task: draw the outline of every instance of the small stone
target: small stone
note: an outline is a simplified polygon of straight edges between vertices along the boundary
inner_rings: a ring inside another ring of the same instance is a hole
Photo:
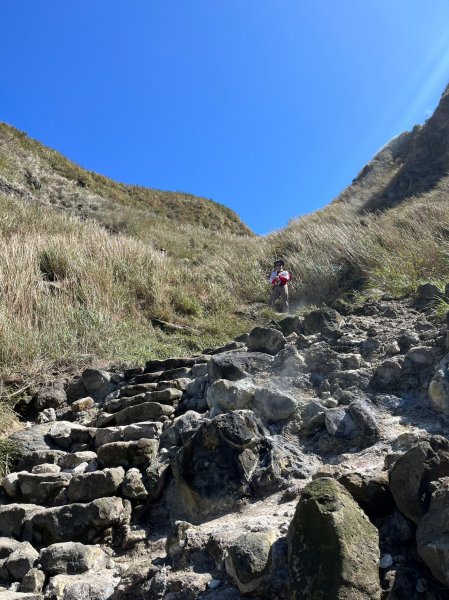
[[[71,408],[71,409],[73,413],[77,413],[83,411],[89,410],[93,408],[95,404],[94,400],[90,397],[86,397],[86,398],[79,399],[72,403]]]
[[[386,347],[386,354],[390,355],[394,355],[400,353],[401,351],[401,349],[398,342],[396,341],[394,341]]]
[[[216,589],[221,586],[222,581],[215,579],[209,580],[208,587],[213,590]]]
[[[382,569],[387,569],[393,565],[393,557],[389,554],[384,554],[380,556],[379,567]]]

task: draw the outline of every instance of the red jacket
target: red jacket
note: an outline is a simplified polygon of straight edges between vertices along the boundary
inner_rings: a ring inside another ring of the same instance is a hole
[[[288,271],[284,270],[283,270],[278,273],[277,271],[273,271],[270,276],[270,283],[274,286],[285,285],[292,279],[291,275]],[[274,282],[278,276],[279,280],[279,283]]]

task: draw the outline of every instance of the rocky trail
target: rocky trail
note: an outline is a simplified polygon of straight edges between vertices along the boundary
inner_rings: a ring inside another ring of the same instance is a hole
[[[449,380],[448,327],[429,320],[428,307],[440,292],[429,284],[420,287],[414,298],[399,301],[385,296],[357,305],[339,303],[335,308],[315,309],[302,316],[288,316],[199,356],[149,361],[144,367],[115,372],[87,368],[78,379],[44,388],[18,406],[25,427],[11,436],[22,452],[0,484],[0,600],[212,599],[346,599],[433,600],[449,598]]]

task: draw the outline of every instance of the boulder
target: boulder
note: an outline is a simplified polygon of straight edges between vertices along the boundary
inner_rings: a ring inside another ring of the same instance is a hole
[[[20,544],[18,541],[7,537],[0,537],[0,560],[8,557]]]
[[[71,382],[67,387],[66,392],[67,397],[67,401],[70,403],[88,396],[88,394],[83,382],[82,378],[80,377]]]
[[[79,465],[86,462],[90,465],[96,465],[97,456],[95,452],[91,451],[82,451],[80,452],[75,452],[67,454],[61,458],[59,464],[62,469],[74,469]]]
[[[53,450],[48,448],[41,450],[32,451],[21,456],[18,466],[18,469],[31,470],[34,466],[44,464],[54,464],[58,465],[60,461],[67,453],[62,450]]]
[[[173,424],[165,429],[162,434],[160,440],[160,445],[163,447],[169,447],[183,444],[198,430],[205,418],[202,414],[192,410],[188,410],[186,413],[174,419]]]
[[[264,437],[263,427],[251,411],[241,410],[220,415],[211,420],[204,421],[198,430],[184,445],[171,462],[174,479],[168,498],[168,506],[172,518],[186,520],[195,524],[202,521],[210,513],[228,509],[234,505],[236,500],[254,493],[255,483],[259,474],[258,469],[259,465],[268,463],[271,447],[268,439]]]
[[[270,423],[288,419],[295,413],[298,403],[293,397],[286,393],[283,393],[266,388],[257,388],[254,393],[254,398],[251,404],[253,410],[257,416]]]
[[[424,284],[419,285],[415,293],[415,297],[417,302],[426,304],[434,302],[440,299],[444,298],[444,294],[442,290],[437,286],[429,282]]]
[[[330,478],[317,479],[306,486],[303,491],[288,532],[289,599],[294,600],[304,600],[327,597],[336,600],[377,600],[381,598],[378,566],[379,560],[378,535],[377,530],[343,486]]]
[[[71,405],[71,409],[73,413],[77,413],[89,410],[95,407],[95,401],[90,396],[74,401]]]
[[[210,381],[213,382],[222,379],[236,381],[258,372],[267,370],[273,361],[273,357],[269,354],[261,352],[238,352],[228,352],[213,356],[209,362],[207,368],[207,373]]]
[[[272,366],[272,371],[278,375],[294,377],[304,371],[305,360],[294,345],[287,345],[274,358]]]
[[[36,513],[31,517],[32,535],[34,542],[41,547],[60,542],[77,541],[84,543],[92,543],[101,538],[104,531],[109,528],[120,523],[124,507],[122,499],[117,497],[111,497],[97,499],[90,503],[84,504],[80,503],[66,505],[61,507],[50,508]]]
[[[297,316],[291,316],[289,315],[279,320],[278,324],[280,329],[284,336],[288,336],[293,333],[302,334],[303,332],[303,326],[302,319]]]
[[[42,512],[43,507],[32,504],[15,504],[0,505],[0,536],[10,537],[18,539],[22,537],[23,530],[28,524],[34,515],[39,512]]]
[[[328,433],[333,436],[341,438],[353,438],[360,433],[356,423],[352,417],[348,409],[339,407],[328,409],[325,414],[325,426]]]
[[[28,571],[33,567],[39,556],[39,554],[29,542],[22,542],[9,556],[5,562],[5,566],[9,573],[13,581],[21,581]]]
[[[356,424],[359,430],[368,443],[372,443],[378,439],[380,434],[378,424],[374,412],[367,402],[358,399],[353,401],[349,405],[349,412],[353,420]]]
[[[36,465],[32,468],[31,472],[34,474],[54,473],[58,473],[61,471],[61,467],[55,464],[51,464],[45,463],[44,464]]]
[[[84,387],[88,393],[87,395],[92,397],[96,400],[103,400],[109,393],[113,391],[115,387],[111,380],[111,375],[109,372],[102,370],[89,368],[84,370],[81,377]]]
[[[118,425],[124,425],[138,422],[149,421],[155,421],[163,417],[169,416],[175,412],[174,407],[154,402],[145,402],[138,405],[125,408],[116,413],[115,414],[115,420]]]
[[[224,412],[242,409],[248,407],[252,399],[254,392],[254,385],[250,382],[246,380],[238,381],[230,381],[222,379],[216,381],[208,388],[206,397],[208,406],[211,410],[211,417]]]
[[[50,428],[55,425],[51,423],[32,425],[31,427],[18,432],[13,433],[8,437],[12,442],[17,444],[17,446],[21,448],[24,460],[30,454],[39,451],[46,451],[50,450],[50,445],[47,440],[47,434]],[[48,459],[41,462],[51,462]]]
[[[103,569],[96,572],[94,576],[90,573],[85,573],[73,575],[62,574],[52,577],[46,589],[46,598],[53,600],[108,600],[113,598],[115,590],[121,578],[109,569]]]
[[[399,359],[390,358],[385,360],[377,366],[373,378],[373,383],[376,387],[380,387],[382,389],[389,389],[396,386],[400,380],[402,375],[402,365]]]
[[[419,442],[402,455],[395,463],[390,474],[390,490],[399,509],[405,516],[417,524],[427,509],[430,498],[430,483],[441,477],[449,476],[449,441],[441,436],[433,436],[428,440]]]
[[[429,385],[428,391],[430,400],[430,404],[433,409],[445,415],[449,415],[449,370],[448,366],[449,360],[449,355],[446,355],[444,359],[440,363],[439,367],[435,373]]]
[[[137,500],[142,501],[148,499],[148,493],[142,479],[142,475],[138,468],[132,468],[127,471],[123,482],[122,490],[123,496],[132,500]]]
[[[405,356],[405,358],[415,365],[421,367],[432,365],[435,360],[435,356],[434,349],[426,346],[418,346],[410,349]]]
[[[157,454],[159,444],[157,440],[145,439],[127,442],[115,442],[103,445],[98,450],[98,463],[104,467],[125,467],[123,468],[137,467],[146,468],[150,462]]]
[[[40,594],[43,590],[45,582],[45,575],[43,571],[37,568],[31,568],[25,575],[22,580],[20,587],[20,593],[33,593]]]
[[[439,480],[438,485],[432,496],[429,509],[419,522],[416,537],[418,554],[430,570],[433,576],[446,587],[449,587],[449,555],[448,551],[449,541],[449,478],[445,477]]]
[[[360,473],[354,472],[350,473],[346,473],[336,479],[340,482],[359,505],[370,518],[384,517],[392,512],[394,505],[394,501],[389,488],[389,479],[386,471],[370,473]]]
[[[162,423],[158,422],[146,421],[147,422],[142,422],[131,424],[127,426],[123,427],[123,441],[136,441],[142,438],[149,439],[158,439],[162,432]]]
[[[304,316],[303,325],[305,335],[312,335],[320,332],[327,327],[331,327],[340,328],[344,323],[344,319],[335,309],[329,308],[323,308],[311,311]]]
[[[48,432],[48,438],[58,446],[61,448],[68,449],[75,444],[86,444],[91,445],[95,437],[96,429],[91,427],[87,427],[78,424],[65,421],[59,421],[51,426]]]
[[[50,408],[54,409],[64,405],[67,400],[66,393],[63,388],[47,386],[40,389],[36,394],[34,398],[34,404],[35,408],[39,411]]]
[[[70,502],[89,502],[98,498],[117,495],[120,487],[123,482],[125,473],[121,466],[116,468],[107,468],[101,471],[96,471],[73,476],[67,490],[67,495]]]
[[[276,329],[267,327],[255,327],[249,334],[248,347],[250,351],[266,353],[272,355],[276,355],[285,346],[286,341],[282,333]]]
[[[240,536],[228,547],[225,562],[226,569],[228,573],[235,581],[240,591],[245,594],[253,592],[259,589],[262,591],[265,587],[270,574],[271,561],[271,549],[273,544],[276,539],[276,534],[273,530],[264,532],[252,532],[246,533]]]
[[[117,412],[125,408],[147,402],[157,402],[161,404],[166,404],[170,406],[175,406],[184,393],[180,390],[175,388],[165,388],[167,389],[150,391],[133,396],[123,396],[119,398],[110,400],[104,404],[104,410],[113,413]]]
[[[107,557],[101,548],[76,542],[66,542],[53,544],[42,550],[40,554],[40,561],[41,567],[48,575],[53,576],[60,574],[78,574],[83,573],[91,569],[98,569],[104,567],[106,563]]]
[[[51,473],[35,474],[24,472],[18,473],[18,490],[20,495],[27,500],[33,503],[42,504],[53,502],[58,494],[68,486],[71,478],[71,474],[65,473]]]

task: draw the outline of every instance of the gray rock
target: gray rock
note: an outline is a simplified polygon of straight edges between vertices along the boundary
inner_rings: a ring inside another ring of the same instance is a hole
[[[273,357],[269,354],[261,352],[240,352],[228,352],[213,356],[209,362],[207,368],[208,378],[212,382],[222,379],[236,381],[258,372],[267,370],[273,361]]]
[[[263,352],[272,355],[277,354],[285,346],[286,341],[282,333],[276,329],[265,327],[255,327],[249,334],[248,346],[249,350],[256,352]]]
[[[245,594],[258,590],[266,589],[267,580],[270,574],[271,558],[271,547],[276,539],[276,535],[274,531],[268,531],[266,532],[252,532],[246,533],[238,537],[228,548],[228,554],[225,561],[226,569],[229,575],[234,578],[240,591]]]
[[[20,538],[22,537],[22,531],[25,525],[29,523],[29,522],[35,514],[43,511],[42,507],[32,504],[15,504],[0,505],[0,535],[5,537]]]
[[[449,476],[449,444],[448,440],[439,436],[434,436],[427,441],[420,442],[402,455],[395,463],[390,474],[390,490],[400,511],[408,518],[415,523],[419,523],[425,511],[425,504],[429,496],[431,482],[443,476]]]
[[[288,533],[288,563],[290,580],[289,599],[294,600],[306,600],[323,597],[323,590],[326,590],[326,597],[338,600],[380,600],[381,594],[378,566],[379,560],[379,543],[377,530],[345,489],[332,478],[320,478],[307,485],[303,491]]]
[[[85,395],[92,396],[94,399],[99,400],[105,398],[110,392],[114,390],[114,385],[111,381],[111,375],[109,372],[97,369],[88,368],[83,371],[82,376],[82,381],[88,393]]]
[[[437,370],[430,383],[428,391],[430,400],[430,404],[433,409],[445,415],[449,415],[449,372],[446,366]]]
[[[380,341],[374,338],[369,338],[365,340],[360,344],[360,349],[362,356],[368,358],[373,354],[381,347]]]
[[[172,425],[164,430],[160,439],[160,445],[163,447],[169,447],[183,444],[198,430],[205,418],[202,414],[192,410],[188,410],[188,411],[174,420]]]
[[[426,283],[418,286],[415,295],[417,301],[433,302],[444,297],[443,291],[437,286],[431,283]]]
[[[18,466],[18,470],[31,470],[34,466],[44,464],[59,464],[59,462],[67,453],[62,450],[52,450],[47,447],[45,450],[40,450],[32,451],[21,456]]]
[[[63,405],[67,400],[66,392],[62,388],[58,387],[52,387],[48,386],[40,389],[37,393],[34,398],[34,404],[35,408],[39,411],[50,408],[58,408]]]
[[[105,530],[120,523],[125,508],[121,498],[112,497],[108,498],[101,498],[87,504],[73,504],[39,511],[31,517],[32,532],[33,540],[40,546],[47,546],[51,544],[60,542],[77,541],[85,543],[92,543],[102,535]]]
[[[77,378],[67,386],[66,393],[68,402],[71,403],[77,400],[88,396],[87,391],[83,383],[82,378]]]
[[[320,332],[325,328],[332,326],[339,328],[344,324],[344,319],[336,310],[329,308],[324,308],[311,311],[304,316],[303,326],[305,335],[312,335]]]
[[[54,408],[47,408],[38,414],[36,419],[36,423],[41,424],[53,422],[57,420],[57,417],[56,412]]]
[[[8,557],[21,543],[11,538],[5,537],[0,537],[0,560]]]
[[[69,485],[71,475],[67,473],[49,473],[35,474],[22,472],[18,474],[18,489],[23,498],[33,503],[40,504],[45,504],[54,501],[57,495]]]
[[[275,357],[272,366],[272,371],[278,375],[294,377],[303,371],[304,371],[305,360],[294,345],[287,345]]]
[[[291,316],[289,315],[280,320],[279,320],[278,324],[284,336],[287,336],[293,333],[302,334],[303,332],[303,323],[301,318],[297,316]]]
[[[91,451],[84,451],[80,452],[75,452],[68,454],[61,458],[59,464],[62,469],[73,469],[79,465],[86,462],[89,464],[95,463],[97,458],[96,452]]]
[[[121,466],[116,468],[107,468],[101,471],[96,471],[73,476],[67,490],[67,495],[70,502],[89,502],[98,498],[117,495],[120,487],[123,482],[125,473]]]
[[[149,439],[155,439],[159,438],[162,432],[162,423],[158,422],[147,421],[147,422],[134,423],[123,428],[123,441],[136,441],[142,438]]]
[[[157,402],[161,404],[166,404],[170,406],[175,406],[184,393],[180,390],[175,388],[167,388],[165,389],[146,392],[135,396],[125,396],[110,401],[104,404],[104,410],[105,410],[111,413],[117,412],[125,408],[143,403],[144,402]]]
[[[91,569],[98,569],[104,567],[107,561],[107,557],[101,548],[76,542],[66,542],[53,544],[42,550],[40,556],[40,561],[41,567],[48,575],[52,576],[60,574],[78,574],[83,573]]]
[[[91,444],[94,440],[96,431],[95,428],[87,427],[78,424],[65,421],[59,421],[51,426],[48,432],[48,436],[55,444],[64,449],[68,449],[75,444]]]
[[[25,593],[35,593],[40,594],[43,590],[45,582],[45,574],[40,569],[36,568],[31,568],[25,575],[22,580],[20,587],[20,592]]]
[[[99,464],[105,467],[117,467],[121,466],[125,468],[136,467],[146,468],[152,459],[157,455],[158,447],[158,440],[142,439],[141,440],[126,442],[115,442],[101,446],[98,450],[98,458]]]
[[[437,489],[433,494],[428,512],[422,518],[418,525],[416,537],[418,554],[430,570],[435,578],[445,586],[449,587],[449,554],[447,550],[449,545],[449,478],[445,477],[439,480]]]
[[[142,404],[125,408],[115,414],[115,420],[118,425],[122,425],[146,421],[155,421],[163,417],[169,416],[174,413],[175,409],[171,406],[161,404],[154,402],[144,402]]]
[[[52,600],[109,600],[114,596],[115,590],[121,578],[116,576],[112,570],[104,569],[99,571],[95,571],[95,577],[88,573],[72,575],[62,574],[52,577],[46,589],[46,597]]]
[[[325,411],[325,425],[328,433],[333,436],[343,438],[351,438],[356,436],[359,432],[357,425],[348,410],[343,408],[332,408]]]
[[[95,403],[94,399],[89,396],[86,397],[75,401],[71,404],[71,409],[73,413],[78,413],[84,411],[90,410],[95,407]]]
[[[14,473],[10,473],[3,478],[1,482],[1,486],[4,491],[6,495],[12,498],[16,497],[19,491],[18,486],[18,472]]]
[[[367,439],[372,442],[378,439],[380,434],[376,418],[373,410],[365,401],[359,400],[354,400],[349,406],[349,413],[356,424],[358,428]]]
[[[5,566],[14,581],[21,581],[28,571],[33,567],[39,556],[39,554],[29,542],[22,542],[9,556],[5,562]]]
[[[389,388],[396,385],[400,381],[402,374],[402,367],[400,363],[397,359],[390,358],[385,360],[381,363],[377,367],[374,375],[375,385],[384,388]]]
[[[142,479],[142,475],[138,468],[132,468],[127,471],[124,478],[122,490],[124,496],[133,500],[140,500],[142,501],[148,499],[148,493],[146,489]]]
[[[435,358],[434,354],[431,348],[424,346],[419,346],[410,349],[406,354],[406,358],[414,364],[421,366],[426,366],[430,365],[434,362]]]
[[[50,449],[46,437],[49,430],[53,425],[50,423],[35,425],[27,429],[14,433],[9,436],[9,439],[20,447],[25,458],[29,454],[38,451],[46,451]],[[52,462],[46,460],[44,462]]]
[[[106,444],[119,441],[123,441],[123,433],[124,427],[114,426],[116,427],[106,427],[98,428],[96,432],[95,439],[95,446],[97,449],[102,446]]]
[[[211,416],[224,412],[246,408],[251,402],[254,392],[254,387],[252,383],[246,380],[232,382],[224,379],[217,380],[208,388],[206,396],[208,405],[211,410]]]
[[[297,403],[294,397],[287,394],[271,390],[267,388],[257,388],[254,393],[254,399],[252,403],[252,407],[256,415],[271,423],[290,418],[295,412],[297,408]]]
[[[61,467],[55,464],[43,463],[45,464],[36,465],[33,467],[31,471],[33,474],[58,473],[61,471]]]

